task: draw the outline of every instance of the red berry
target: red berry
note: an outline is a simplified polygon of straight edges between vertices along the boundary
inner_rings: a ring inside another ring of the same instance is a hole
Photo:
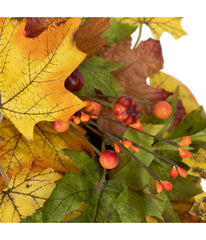
[[[170,182],[165,180],[166,181],[161,181],[161,183],[162,183],[165,190],[167,191],[171,191],[173,186],[172,185]]]
[[[140,121],[138,119],[137,121],[131,124],[129,124],[129,126],[136,129],[141,131],[142,130],[142,126]]]
[[[139,152],[139,148],[133,145],[130,147],[134,152]]]
[[[83,122],[88,122],[90,119],[90,115],[86,113],[82,112],[81,111],[80,121]]]
[[[106,150],[102,152],[99,159],[101,166],[106,169],[111,169],[115,168],[118,164],[119,163],[119,159],[117,153],[115,151],[111,150]]]
[[[163,184],[162,184],[157,181],[156,182],[156,189],[157,193],[161,193],[162,192],[164,188]]]
[[[175,166],[174,165],[170,172],[170,176],[173,178],[176,178],[178,176],[178,172]]]
[[[137,121],[138,118],[140,113],[140,109],[134,98],[129,96],[124,96],[119,98],[118,98],[117,102],[114,105],[113,109],[115,118],[119,121],[127,125],[131,124]]]
[[[84,109],[87,111],[92,113],[98,115],[102,109],[102,105],[96,102],[88,101],[84,102],[86,103],[86,105]],[[97,116],[91,115],[90,114],[90,118],[95,119],[97,118]]]
[[[191,153],[190,152],[183,148],[178,148],[179,153],[180,157],[185,158],[191,157]]]
[[[58,120],[60,121],[56,121],[52,122],[52,126],[55,131],[60,132],[64,132],[69,129],[70,125],[70,121],[68,120],[69,121],[64,121]]]
[[[156,117],[160,119],[164,119],[168,118],[171,114],[172,110],[171,106],[168,102],[164,101],[160,101],[157,103],[156,104],[153,110],[153,111]]]
[[[75,69],[77,70],[74,70],[71,74],[65,81],[65,88],[70,91],[79,91],[83,88],[85,80],[83,74],[79,71],[81,70]]]
[[[184,169],[180,167],[177,168],[177,169],[180,176],[184,178],[188,177],[187,176],[187,171]]]
[[[187,146],[191,144],[191,138],[188,136],[184,136],[178,144],[181,146]]]

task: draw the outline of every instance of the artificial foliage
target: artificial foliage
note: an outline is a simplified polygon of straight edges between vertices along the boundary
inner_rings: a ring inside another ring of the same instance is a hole
[[[163,72],[164,60],[161,45],[161,36],[164,31],[173,35],[175,41],[186,34],[181,25],[181,18],[159,18],[141,17],[123,18],[57,17],[55,18],[0,18],[0,110],[1,114],[0,133],[0,223],[22,222],[89,223],[94,223],[187,222],[204,222],[206,218],[206,194],[201,187],[201,179],[206,179],[206,116],[203,107],[199,105],[192,93],[182,82],[169,74]],[[154,37],[144,41],[140,40],[145,24],[149,27]],[[140,34],[131,48],[131,34],[138,29]],[[61,131],[61,125],[67,122],[67,127]],[[149,77],[150,83],[146,81]]]

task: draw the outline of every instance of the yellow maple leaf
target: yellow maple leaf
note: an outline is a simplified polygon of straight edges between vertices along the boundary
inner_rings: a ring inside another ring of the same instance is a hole
[[[186,115],[200,107],[197,101],[192,93],[188,88],[188,87],[183,84],[182,82],[167,74],[160,71],[160,72],[157,73],[150,76],[150,85],[155,88],[162,88],[167,91],[170,92],[174,92],[178,86],[179,88],[179,99],[181,99],[186,111]]]
[[[50,195],[52,191],[56,186],[55,182],[62,177],[62,175],[49,168],[37,173],[31,173],[28,169],[24,169],[16,175],[12,177],[11,181],[10,181],[7,189],[0,191],[0,203],[1,201],[0,210],[0,222],[5,223],[11,223],[20,222],[24,218],[34,213],[37,209],[41,208],[46,200]]]
[[[81,22],[81,18],[71,18],[62,22],[61,19],[57,19],[42,33],[37,37],[33,39],[24,37],[23,33],[25,26],[25,19],[19,22],[17,19],[9,18],[0,18],[0,29],[1,33],[0,44],[0,50],[1,54],[0,63],[0,91],[1,95],[0,102],[0,110],[5,117],[9,119],[26,138],[31,141],[33,140],[33,129],[36,123],[43,121],[66,120],[77,111],[84,106],[81,100],[65,89],[64,84],[65,79],[71,74],[84,59],[86,54],[77,49],[74,39],[76,33]]]
[[[10,121],[4,118],[0,126],[0,135],[4,137],[4,141],[0,141],[0,158],[1,164],[8,176],[10,178],[17,173],[23,168],[27,168],[33,171],[39,171],[46,168],[51,167],[55,170],[63,172],[66,172],[70,170],[77,172],[80,170],[72,163],[67,155],[63,154],[61,150],[65,148],[78,151],[85,150],[91,152],[91,147],[78,136],[74,131],[70,129],[63,133],[57,133],[52,127],[51,122],[41,122],[36,125],[34,129],[34,139],[33,143],[28,142],[26,138],[20,133],[18,131]],[[84,134],[79,126],[78,131]]]
[[[134,26],[138,27],[142,27],[143,24],[146,24],[150,29],[155,39],[159,40],[159,39],[163,32],[167,32],[171,34],[175,39],[177,39],[184,35],[186,35],[186,32],[182,29],[181,24],[181,17],[128,17],[124,18],[117,18],[120,22],[127,23]]]
[[[206,201],[205,203],[206,196],[206,192],[204,192],[195,196],[195,202],[190,211],[190,214],[194,215],[201,218],[202,220],[206,220]]]

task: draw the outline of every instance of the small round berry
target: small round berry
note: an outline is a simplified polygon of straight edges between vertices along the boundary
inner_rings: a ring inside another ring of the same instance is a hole
[[[129,96],[125,96],[118,98],[118,99],[114,105],[113,109],[114,115],[117,121],[119,121],[127,125],[131,124],[137,121],[138,118],[140,113],[140,109],[134,98]]]
[[[178,172],[175,166],[174,165],[170,172],[170,176],[173,178],[176,178],[178,176]]]
[[[80,70],[76,69],[75,69],[67,79],[66,77],[65,84],[65,88],[70,91],[79,91],[83,88],[85,80],[83,75]]]
[[[70,125],[70,121],[68,120],[69,121],[64,121],[59,120],[52,122],[52,126],[55,131],[60,132],[64,132],[69,129]]]
[[[81,121],[79,116],[75,116],[73,119],[73,122],[78,125],[78,123],[79,125]]]
[[[164,188],[163,184],[162,184],[157,181],[156,182],[156,189],[157,193],[161,193],[162,192]]]
[[[191,138],[188,136],[184,136],[178,144],[180,145],[178,146],[187,146],[191,144]]]
[[[97,115],[101,112],[102,108],[102,105],[96,102],[88,101],[84,109],[89,112],[93,113],[93,114]],[[97,116],[91,115],[90,114],[90,118],[95,119],[97,118]]]
[[[180,148],[180,146],[178,149],[180,157],[182,158],[186,158],[191,157],[191,153],[185,149],[184,148]]]
[[[179,169],[177,169],[180,176],[184,178],[188,177],[187,176],[187,171],[184,169],[180,167],[177,168]]]
[[[83,122],[88,122],[90,119],[90,115],[86,114],[88,113],[81,112],[80,121]]]
[[[115,168],[118,164],[119,163],[119,159],[117,153],[115,151],[111,150],[106,150],[102,152],[99,159],[101,166],[106,169],[111,169]]]
[[[165,190],[167,191],[171,191],[173,186],[172,185],[170,182],[165,180],[166,181],[161,181],[161,183],[162,183]]]
[[[156,103],[154,107],[153,111],[156,117],[163,120],[163,119],[167,119],[171,114],[172,110],[171,106],[168,102],[164,101],[160,101]]]

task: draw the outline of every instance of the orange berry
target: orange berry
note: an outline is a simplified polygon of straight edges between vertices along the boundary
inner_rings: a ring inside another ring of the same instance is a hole
[[[132,146],[132,142],[130,140],[126,140],[124,139],[122,144],[124,144],[122,145],[126,148],[130,148]]]
[[[164,101],[160,101],[156,103],[154,107],[153,111],[156,117],[160,119],[164,119],[168,118],[171,114],[172,110],[171,106],[168,102]]]
[[[81,112],[81,114],[80,118],[81,122],[88,122],[90,119],[90,117],[87,113]]]
[[[97,115],[101,112],[102,108],[102,105],[96,102],[88,101],[88,102],[84,109],[87,111]],[[98,117],[96,116],[91,115],[89,116],[93,119],[95,119]]]
[[[106,150],[102,152],[100,156],[99,161],[102,167],[106,169],[111,169],[115,168],[118,164],[119,163],[119,159],[117,153],[115,151],[111,150]]]
[[[69,121],[64,121],[59,120],[52,122],[52,126],[55,131],[60,132],[64,132],[69,129],[70,125],[70,121],[68,120]]]
[[[121,148],[118,144],[114,143],[114,150],[118,153],[120,153],[121,152]]]
[[[170,172],[170,176],[173,178],[176,178],[178,176],[178,172],[175,166],[174,165]]]
[[[177,169],[180,176],[184,178],[188,177],[187,176],[187,171],[184,169],[180,167],[177,168]]]
[[[173,186],[172,185],[170,182],[165,180],[166,181],[161,181],[161,183],[162,183],[165,190],[167,191],[171,191]]]
[[[178,144],[180,145],[178,146],[187,146],[191,144],[191,138],[188,136],[184,136]]]
[[[133,151],[138,152],[139,152],[139,148],[133,145],[130,147]]]
[[[129,125],[131,127],[141,131],[142,130],[142,126],[140,120],[137,120],[137,121]]]
[[[76,124],[80,124],[81,121],[79,116],[77,116],[73,118],[74,123]]]
[[[156,189],[157,193],[161,193],[162,192],[164,188],[163,184],[162,184],[157,181],[156,182]]]
[[[184,148],[180,148],[180,146],[178,149],[180,157],[185,158],[191,157],[191,153],[185,149]]]

